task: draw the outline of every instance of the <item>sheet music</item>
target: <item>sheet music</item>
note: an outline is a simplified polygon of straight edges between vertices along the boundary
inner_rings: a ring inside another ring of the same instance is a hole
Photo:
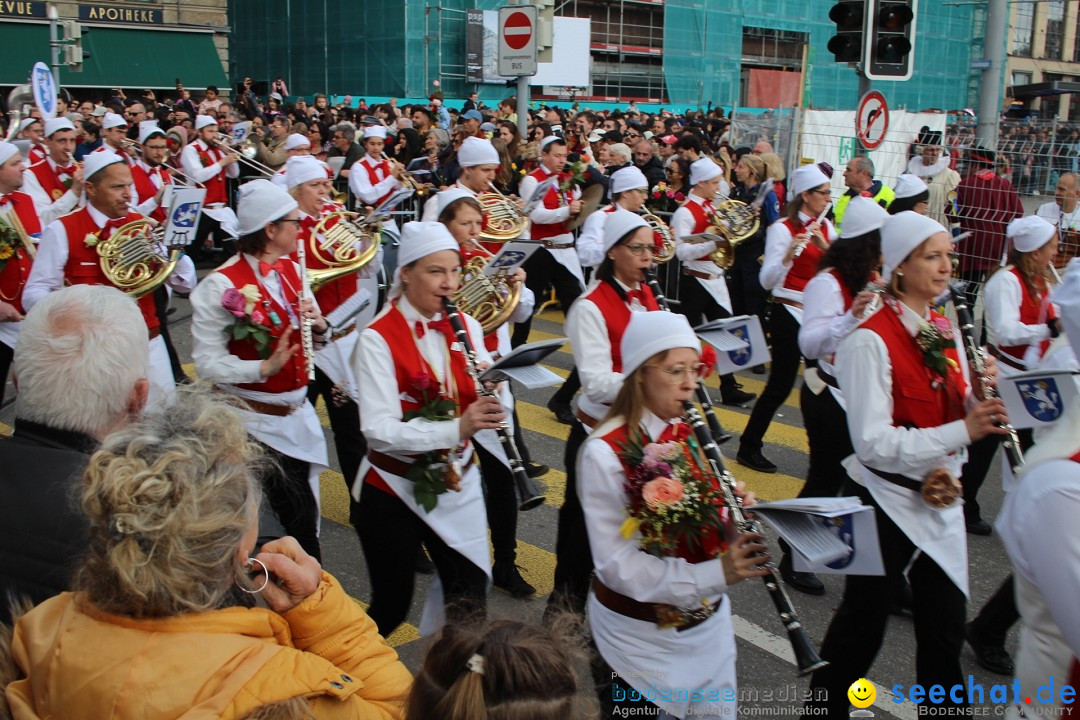
[[[333,311],[327,315],[327,319],[334,327],[339,328],[343,327],[365,308],[372,301],[372,294],[367,288],[361,288],[340,305]]]
[[[503,375],[520,383],[530,390],[558,385],[563,382],[563,378],[541,365],[530,365],[508,368],[503,368],[492,374]]]
[[[749,343],[739,338],[726,330],[713,330],[704,332],[698,332],[697,335],[721,352],[731,352],[743,349],[749,347]]]
[[[760,513],[755,507],[755,513],[761,518],[812,564],[830,563],[845,557],[850,553],[850,548],[836,535],[823,526],[817,517],[802,512],[779,510],[770,510]]]

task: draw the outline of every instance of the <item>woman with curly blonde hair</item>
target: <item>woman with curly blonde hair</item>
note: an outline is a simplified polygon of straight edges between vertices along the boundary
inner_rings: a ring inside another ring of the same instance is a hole
[[[236,410],[198,391],[186,393],[168,413],[148,417],[107,437],[86,468],[82,507],[90,526],[86,554],[74,584],[75,591],[51,598],[17,620],[11,651],[16,673],[5,692],[15,720],[50,717],[190,717],[237,718],[399,718],[411,677],[365,613],[292,537],[267,542],[254,557],[261,490],[254,471],[264,458]]]

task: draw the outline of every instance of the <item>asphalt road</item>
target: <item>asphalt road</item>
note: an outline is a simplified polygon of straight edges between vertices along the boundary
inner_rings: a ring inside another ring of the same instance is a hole
[[[565,489],[563,450],[569,427],[558,423],[545,406],[553,389],[517,390],[518,411],[532,457],[553,468],[542,480],[548,499],[547,504],[519,516],[519,561],[524,576],[540,591],[533,600],[521,601],[495,590],[489,598],[490,615],[539,622],[552,583],[557,514]],[[737,636],[740,713],[751,715],[796,715],[807,686],[807,679],[797,677],[790,646],[764,586],[756,580],[737,584],[730,592]],[[758,474],[731,461],[731,471],[763,500],[794,497],[800,489],[809,459],[796,388],[782,407],[766,435],[765,455],[779,466],[777,474]],[[351,596],[362,602],[369,598],[368,579],[357,536],[348,523],[346,487],[332,447],[329,455],[335,467],[322,475],[322,542],[325,567],[341,581]],[[914,718],[918,709],[910,703],[896,704],[884,688],[915,683],[914,634],[910,618],[892,617],[884,645],[868,676],[878,689],[878,698],[871,710],[877,715]],[[971,574],[970,618],[1011,570],[999,538],[968,536]],[[819,598],[790,592],[810,639],[819,645],[843,590],[843,576],[824,576],[827,593]],[[429,576],[418,575],[410,622],[388,638],[414,672],[420,665],[425,646],[416,629]],[[190,308],[185,300],[176,300],[171,318],[172,335],[184,362],[190,362]],[[985,517],[992,522],[1001,504],[1000,474],[995,466],[980,495]],[[554,310],[540,315],[533,324],[533,340],[562,336],[562,314]],[[963,670],[985,686],[1012,681],[979,668],[969,648],[964,647]],[[719,407],[717,412],[726,429],[738,433],[743,429],[750,410]],[[564,376],[573,363],[568,349],[549,356],[551,369]],[[761,393],[766,376],[744,373],[739,378],[746,390]],[[0,431],[7,433],[15,411],[10,403],[0,411]],[[1008,650],[1016,653],[1016,626],[1009,635]],[[738,438],[725,446],[725,454],[734,455]],[[318,409],[330,438],[324,410]],[[1001,708],[987,708],[987,714],[997,714]]]

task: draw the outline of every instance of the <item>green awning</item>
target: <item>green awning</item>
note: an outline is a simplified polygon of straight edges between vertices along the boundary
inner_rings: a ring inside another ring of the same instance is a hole
[[[83,49],[91,55],[84,61],[82,72],[73,72],[61,65],[59,82],[61,86],[143,89],[174,89],[177,76],[189,88],[200,89],[210,85],[225,87],[228,82],[211,33],[84,26]],[[34,63],[38,61],[50,63],[48,24],[0,22],[0,85],[15,85],[25,82]]]

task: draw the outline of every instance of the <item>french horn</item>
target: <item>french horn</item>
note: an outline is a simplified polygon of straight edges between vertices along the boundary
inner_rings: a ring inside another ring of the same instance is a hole
[[[342,210],[329,213],[320,219],[312,230],[308,253],[326,267],[320,268],[308,268],[307,272],[312,289],[317,290],[331,281],[359,270],[373,260],[377,255],[381,240],[379,227],[357,221],[362,216],[358,213]]]
[[[711,224],[704,232],[721,236],[722,240],[717,243],[717,249],[710,254],[710,259],[718,266],[725,269],[730,268],[735,260],[734,251],[738,244],[753,236],[760,228],[760,220],[754,207],[738,200],[727,199],[715,206],[716,210],[711,220]]]
[[[480,234],[480,240],[488,242],[505,242],[519,238],[524,232],[529,222],[529,218],[518,206],[516,202],[499,191],[492,183],[489,190],[479,194],[476,199],[480,203],[483,215],[483,228]]]
[[[669,226],[660,218],[654,214],[650,213],[645,213],[641,216],[650,226],[653,230],[655,238],[659,241],[658,245],[660,249],[653,254],[653,261],[658,264],[663,264],[668,262],[675,257],[676,245],[673,234]]]
[[[153,291],[167,280],[173,271],[181,255],[181,248],[164,249],[164,226],[150,219],[142,218],[128,223],[115,230],[107,239],[98,241],[96,248],[102,272],[114,286],[134,298],[139,298]]]
[[[462,279],[459,288],[452,296],[454,304],[460,309],[475,318],[481,325],[485,335],[489,334],[508,321],[520,301],[522,292],[522,284],[513,281],[512,276],[500,273],[488,276],[485,272],[486,265],[491,261],[490,257],[477,256],[470,259],[462,268]]]

